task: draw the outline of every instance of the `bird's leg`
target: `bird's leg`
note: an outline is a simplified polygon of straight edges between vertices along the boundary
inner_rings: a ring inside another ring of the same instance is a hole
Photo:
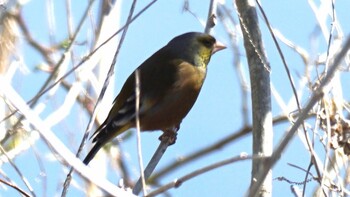
[[[180,125],[179,125],[163,130],[163,134],[159,137],[159,140],[163,142],[166,142],[169,146],[175,144],[177,137],[177,132],[179,129]]]

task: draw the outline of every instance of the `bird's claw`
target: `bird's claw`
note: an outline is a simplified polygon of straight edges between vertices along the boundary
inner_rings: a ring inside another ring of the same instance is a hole
[[[169,146],[175,144],[177,137],[177,133],[172,131],[167,131],[169,132],[164,132],[159,138],[160,141],[163,142],[167,143]]]

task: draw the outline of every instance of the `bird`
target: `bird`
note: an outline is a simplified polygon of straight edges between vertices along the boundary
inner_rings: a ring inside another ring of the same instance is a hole
[[[138,71],[139,81],[139,107],[138,114],[141,131],[150,131],[159,130],[163,131],[163,136],[172,135],[178,130],[183,119],[191,109],[196,101],[206,76],[208,64],[212,55],[218,51],[227,47],[209,34],[197,32],[189,32],[178,36],[169,41],[165,46],[153,54],[138,67],[127,79],[114,101],[110,111],[106,119],[96,130],[90,138],[94,144],[83,161],[86,166],[103,146],[117,136],[129,129],[136,127],[136,108],[135,75]]]

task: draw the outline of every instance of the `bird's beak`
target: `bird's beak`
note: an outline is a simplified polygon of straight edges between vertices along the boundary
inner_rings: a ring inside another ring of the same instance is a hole
[[[218,41],[216,41],[216,43],[214,45],[213,49],[212,54],[216,53],[216,52],[224,49],[227,48],[224,44]]]

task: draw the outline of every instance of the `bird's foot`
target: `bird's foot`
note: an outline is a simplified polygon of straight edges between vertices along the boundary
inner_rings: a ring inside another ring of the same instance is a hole
[[[168,144],[169,146],[175,144],[177,137],[177,132],[178,128],[174,129],[171,129],[163,131],[163,133],[159,138],[159,140]]]

